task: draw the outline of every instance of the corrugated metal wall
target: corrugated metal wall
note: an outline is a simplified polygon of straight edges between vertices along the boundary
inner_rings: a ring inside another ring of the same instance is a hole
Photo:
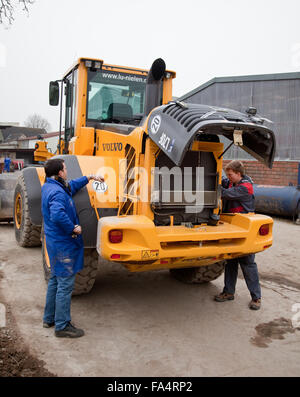
[[[291,79],[289,80],[244,81],[242,82],[216,82],[200,91],[185,99],[183,101],[216,106],[223,106],[244,112],[248,106],[253,106],[257,108],[258,114],[267,118],[274,122],[274,130],[276,137],[277,148],[276,153],[275,160],[300,160],[300,79]],[[228,159],[251,159],[249,155],[237,147],[233,147],[223,156]],[[227,144],[228,140],[222,139],[223,142]]]

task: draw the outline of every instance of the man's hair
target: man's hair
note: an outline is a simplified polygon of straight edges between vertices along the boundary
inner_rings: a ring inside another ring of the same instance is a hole
[[[59,172],[59,171],[63,170],[64,160],[59,158],[55,158],[57,159],[51,159],[47,160],[44,166],[46,177],[57,176]]]
[[[236,173],[240,172],[241,176],[244,176],[245,174],[245,168],[241,161],[237,160],[233,160],[225,166],[225,171],[231,170],[235,172]]]

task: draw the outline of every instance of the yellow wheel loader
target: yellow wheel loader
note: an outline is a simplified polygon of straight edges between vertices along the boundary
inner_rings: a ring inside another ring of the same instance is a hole
[[[50,105],[60,105],[60,132],[57,156],[64,159],[70,179],[90,174],[101,174],[105,179],[104,183],[90,181],[74,198],[82,229],[85,251],[85,267],[76,277],[75,294],[90,292],[95,280],[99,263],[104,260],[123,264],[131,272],[170,269],[170,273],[179,280],[189,283],[201,283],[213,280],[220,276],[228,259],[262,251],[272,245],[272,218],[252,213],[242,214],[223,213],[221,195],[222,161],[225,150],[219,136],[227,138],[230,145],[234,143],[271,168],[275,151],[274,133],[251,108],[245,113],[219,107],[185,103],[172,100],[172,80],[176,77],[175,73],[166,69],[165,62],[161,59],[155,60],[149,71],[135,68],[107,64],[98,59],[80,58],[60,80],[50,82],[49,93]],[[41,205],[41,187],[45,181],[44,167],[30,167],[23,170],[16,185],[14,200],[14,215],[16,239],[21,246],[37,245],[42,241],[43,264],[46,280],[51,272],[42,226]],[[51,157],[43,142],[37,142],[34,158],[40,162]]]

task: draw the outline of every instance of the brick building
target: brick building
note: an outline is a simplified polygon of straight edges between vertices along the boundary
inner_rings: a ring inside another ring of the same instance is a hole
[[[298,185],[298,167],[300,160],[300,73],[291,73],[245,76],[223,77],[214,78],[177,99],[182,101],[230,108],[244,112],[248,106],[256,107],[258,114],[270,120],[274,123],[272,128],[276,137],[276,149],[275,160],[272,171],[239,148],[234,145],[224,156],[225,164],[230,159],[238,159],[243,160],[248,174],[252,177],[255,183],[260,184],[283,185]],[[221,136],[221,140],[227,147],[230,142]]]

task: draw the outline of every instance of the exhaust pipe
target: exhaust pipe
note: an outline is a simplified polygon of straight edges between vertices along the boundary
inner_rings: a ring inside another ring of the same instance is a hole
[[[146,116],[156,107],[161,105],[161,95],[162,79],[165,73],[166,65],[163,59],[157,58],[153,63],[147,77],[146,88],[145,108],[144,115]]]

